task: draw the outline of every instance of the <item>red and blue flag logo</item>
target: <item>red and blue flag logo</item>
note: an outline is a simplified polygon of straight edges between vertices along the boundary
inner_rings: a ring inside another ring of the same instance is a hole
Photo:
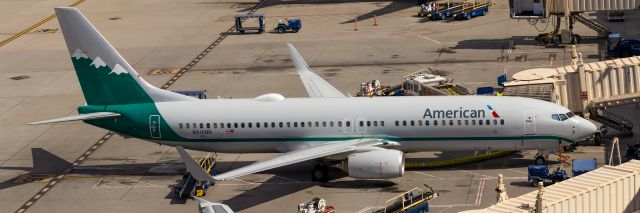
[[[500,118],[500,117],[496,111],[495,111],[491,105],[488,104],[486,105],[489,110],[493,112],[491,113],[494,118]]]

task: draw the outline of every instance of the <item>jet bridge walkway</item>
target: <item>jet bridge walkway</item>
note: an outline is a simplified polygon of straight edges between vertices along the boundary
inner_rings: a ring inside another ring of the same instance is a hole
[[[577,59],[575,64],[557,68],[539,68],[522,71],[513,75],[513,80],[505,83],[503,95],[508,96],[523,96],[553,102],[569,108],[573,112],[581,114],[608,127],[618,130],[624,135],[630,135],[634,125],[630,120],[607,111],[608,107],[630,104],[640,103],[640,56],[630,57],[582,64],[581,59]]]

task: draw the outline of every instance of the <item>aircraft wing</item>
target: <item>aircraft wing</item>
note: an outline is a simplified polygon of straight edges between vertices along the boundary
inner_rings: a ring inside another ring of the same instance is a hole
[[[216,181],[232,179],[246,175],[305,161],[315,159],[321,158],[333,155],[353,152],[360,148],[377,147],[398,146],[397,142],[392,142],[370,138],[368,139],[357,139],[345,141],[339,141],[327,143],[313,147],[289,152],[283,154],[277,157],[261,161],[230,171],[214,176],[210,176],[205,170],[200,167],[194,159],[190,157],[182,147],[176,147],[177,150],[185,164],[188,170],[195,179],[202,181]]]
[[[297,50],[292,44],[288,43],[287,45],[293,62],[296,70],[310,97],[315,98],[340,97],[347,97],[337,89],[330,84],[312,71]]]
[[[121,115],[117,113],[107,112],[96,112],[94,113],[89,113],[70,116],[59,118],[42,121],[30,123],[28,124],[33,125],[42,124],[55,123],[72,121],[85,120],[101,119],[103,118],[116,117]]]

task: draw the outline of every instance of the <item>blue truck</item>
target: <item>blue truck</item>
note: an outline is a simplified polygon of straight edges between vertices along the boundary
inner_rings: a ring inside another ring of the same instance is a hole
[[[454,14],[453,15],[455,19],[462,20],[468,20],[478,16],[482,16],[486,15],[489,11],[489,8],[492,4],[492,2],[488,1],[484,2],[480,2],[480,3],[476,2],[471,4],[469,4],[464,7],[459,11]]]
[[[528,165],[528,181],[532,186],[537,187],[540,181],[545,182],[549,182],[554,183],[563,181],[569,178],[568,177],[566,171],[560,167],[556,168],[553,172],[549,172],[549,165]]]
[[[608,48],[607,54],[608,58],[619,58],[635,56],[640,56],[640,40],[636,39],[625,39],[619,34],[610,34],[607,44]]]
[[[299,19],[285,19],[284,21],[280,21],[277,25],[275,29],[278,33],[281,33],[290,32],[296,33],[301,29],[302,25],[302,21]]]

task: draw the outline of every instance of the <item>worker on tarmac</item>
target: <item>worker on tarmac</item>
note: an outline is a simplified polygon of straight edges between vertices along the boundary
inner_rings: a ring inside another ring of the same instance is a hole
[[[504,183],[504,179],[502,174],[499,174],[498,176],[498,180],[497,185],[495,190],[497,193],[497,203],[500,203],[505,201],[510,198],[508,197],[506,187]]]

